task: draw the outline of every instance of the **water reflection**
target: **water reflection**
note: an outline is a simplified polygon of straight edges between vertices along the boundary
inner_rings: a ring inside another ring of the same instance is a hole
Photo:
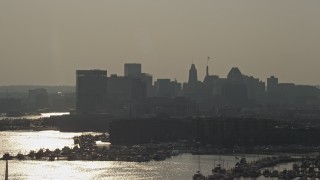
[[[81,135],[83,133],[64,133],[57,131],[21,131],[4,131],[0,132],[0,136],[1,142],[0,154],[4,154],[4,153],[8,152],[12,154],[16,154],[20,152],[23,153],[27,153],[31,150],[38,150],[42,148],[53,150],[56,148],[61,148],[65,146],[73,146],[73,137]]]
[[[51,112],[49,113],[41,113],[38,115],[32,115],[24,116],[14,117],[0,116],[0,120],[7,119],[35,119],[46,118],[52,116],[59,116],[71,114],[68,112]]]
[[[196,157],[189,154],[184,154],[164,161],[153,161],[146,163],[125,162],[105,161],[56,161],[52,162],[46,161],[10,161],[10,175],[11,179],[45,179],[49,180],[58,179],[108,179],[112,180],[127,179],[175,179],[180,180],[191,179],[198,166]],[[213,160],[218,160],[219,156],[201,156],[201,169],[205,174],[209,174],[213,166],[212,164]],[[234,162],[234,156],[221,156],[221,159],[232,162]],[[0,169],[4,169],[5,162],[3,160],[0,165]],[[257,156],[253,157],[246,157],[252,160],[258,158]],[[4,171],[0,171],[0,177],[3,177]],[[265,179],[261,177],[257,179]]]
[[[10,179],[45,179],[49,180],[54,179],[108,179],[112,180],[125,179],[174,179],[180,180],[191,179],[193,174],[198,170],[198,157],[190,154],[184,154],[162,161],[153,161],[144,163],[128,162],[104,161],[56,161],[52,162],[48,161],[20,161],[14,160],[9,162],[9,175]],[[12,132],[0,132],[0,137],[2,141],[2,145],[0,149],[1,154],[8,152],[15,154],[19,152],[27,153],[31,150],[43,148],[55,149],[73,145],[73,136],[78,136],[84,133],[64,133],[56,131],[26,132],[16,131]],[[266,156],[256,155],[238,155],[230,156],[208,155],[200,155],[201,171],[207,175],[211,173],[212,168],[219,163],[226,168],[234,165],[242,157],[246,157],[247,161],[252,161]],[[0,178],[4,176],[5,161],[0,161]],[[293,166],[289,165],[285,168],[289,169]],[[265,179],[262,177],[259,179]]]

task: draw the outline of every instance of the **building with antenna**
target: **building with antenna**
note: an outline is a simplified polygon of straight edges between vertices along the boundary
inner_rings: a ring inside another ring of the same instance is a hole
[[[198,82],[197,70],[195,66],[195,64],[192,64],[189,71],[189,78],[188,83],[184,83],[183,86],[183,95],[196,101],[196,102],[200,102],[204,101],[208,94],[207,89],[203,82],[199,81]]]
[[[213,92],[215,85],[216,87],[219,80],[219,76],[215,75],[210,75],[209,72],[209,66],[207,62],[206,71],[206,75],[203,81],[203,82],[209,89],[210,93],[212,93],[212,95],[215,94],[214,91]],[[210,59],[210,58],[209,56],[208,59],[208,63]]]

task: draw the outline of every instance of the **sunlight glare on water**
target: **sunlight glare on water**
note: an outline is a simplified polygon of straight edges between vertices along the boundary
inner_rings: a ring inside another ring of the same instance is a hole
[[[190,154],[184,154],[162,161],[153,161],[141,163],[131,162],[105,161],[43,161],[28,160],[24,161],[13,160],[9,161],[9,180],[35,180],[39,179],[44,180],[67,180],[90,179],[123,180],[149,179],[161,180],[166,179],[181,180],[192,179],[192,175],[198,170],[198,157]],[[88,133],[67,133],[55,131],[31,131],[27,132],[23,131],[5,131],[0,133],[0,137],[2,141],[0,148],[0,153],[10,152],[15,155],[19,152],[27,153],[31,150],[37,150],[41,148],[48,148],[52,150],[56,148],[61,148],[65,146],[73,146],[73,137]],[[238,160],[236,156],[202,155],[200,156],[201,164],[201,171],[206,175],[211,174],[212,168],[220,162],[225,167],[234,165]],[[0,179],[4,177],[5,161],[0,161]],[[252,161],[262,157],[261,155],[245,155],[248,162]],[[282,165],[283,168],[290,169],[288,165]],[[242,157],[242,155],[237,156]],[[89,133],[96,134],[98,133]]]
[[[2,142],[2,146],[0,150],[0,154],[3,154],[7,152],[14,154],[21,152],[22,153],[27,153],[31,150],[38,150],[42,148],[53,150],[57,148],[61,148],[65,146],[73,146],[73,137],[81,135],[83,133],[62,133],[58,131],[25,131],[21,132],[17,131],[7,131],[5,132],[0,132],[0,137]]]
[[[7,119],[29,119],[34,120],[42,118],[46,118],[52,116],[59,116],[71,114],[68,112],[52,112],[50,113],[41,113],[38,115],[29,115],[25,116],[13,117],[8,117],[6,116],[0,117],[0,120]]]

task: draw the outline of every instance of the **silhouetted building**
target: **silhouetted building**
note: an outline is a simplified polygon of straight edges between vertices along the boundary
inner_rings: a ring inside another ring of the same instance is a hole
[[[244,78],[242,74],[238,68],[235,67],[231,69],[227,77],[227,82],[223,85],[222,92],[223,97],[225,97],[230,104],[233,105],[244,105],[247,103],[248,99],[247,87],[245,83]]]
[[[154,96],[155,92],[153,85],[153,79],[152,75],[145,73],[141,73],[140,77],[141,81],[145,83],[146,87],[146,93],[147,97],[149,97]]]
[[[197,70],[194,64],[192,64],[190,69],[189,72],[189,77],[188,84],[196,83],[198,80],[197,74]]]
[[[208,89],[205,84],[200,81],[198,81],[197,72],[196,68],[194,64],[192,64],[190,69],[189,72],[189,78],[188,83],[184,83],[183,86],[183,95],[192,99],[193,100],[194,100],[197,102],[202,102],[206,100],[208,95]]]
[[[112,76],[108,78],[108,112],[112,113],[116,118],[131,118],[135,116],[134,110],[136,105],[140,102],[147,97],[147,87],[145,82],[140,78],[128,77],[114,75],[110,75]]]
[[[172,97],[173,95],[172,88],[170,83],[170,79],[157,79],[156,83],[155,81],[156,96],[159,97]]]
[[[107,71],[105,70],[77,70],[76,73],[76,109],[78,113],[90,113],[105,112],[106,110],[107,84]]]
[[[146,89],[147,97],[150,97],[155,95],[155,91],[153,87],[153,79],[152,75],[146,73],[142,73],[141,69],[141,64],[137,63],[126,63],[124,66],[124,73],[125,77],[137,78],[142,79],[140,80],[146,84]]]
[[[205,84],[212,89],[217,83],[220,79],[219,80],[219,76],[213,75],[207,75],[204,80],[203,83],[204,81],[204,85]]]
[[[181,89],[182,91],[182,87],[181,83],[177,82],[177,80],[173,80],[175,81],[171,81],[171,87],[173,90],[172,89],[173,93],[173,97],[177,97],[182,95]]]
[[[227,76],[228,81],[231,82],[240,84],[244,83],[244,78],[242,74],[239,69],[240,68],[234,67],[233,67],[230,71]]]
[[[276,91],[278,86],[278,78],[277,78],[273,76],[271,76],[271,77],[267,79],[267,91],[268,93],[272,93]]]
[[[141,64],[137,63],[127,63],[124,65],[124,69],[125,71],[124,76],[137,77],[139,77],[141,74]]]
[[[114,75],[110,75],[112,76],[108,78],[108,104],[120,104],[129,103],[142,100],[142,99],[146,98],[146,83],[141,80],[140,78],[135,78],[125,77]]]
[[[296,85],[292,83],[279,83],[278,86],[277,90],[273,95],[277,97],[273,99],[275,99],[277,103],[286,105],[303,106],[308,104],[309,105],[317,105],[319,101],[320,95],[320,90],[313,86],[301,85]]]
[[[189,84],[185,83],[183,85],[183,95],[194,100],[199,103],[207,100],[208,94],[209,94],[208,89],[205,84],[199,81]]]
[[[180,95],[181,89],[181,84],[176,81],[172,81],[169,79],[157,79],[154,86],[155,86],[155,96],[158,97],[176,97]]]
[[[267,100],[268,104],[277,105],[288,107],[297,107],[314,106],[312,109],[319,105],[320,103],[320,90],[314,86],[302,85],[296,85],[292,83],[279,83],[277,78],[273,76],[271,76],[267,81],[267,86],[268,98]]]
[[[209,96],[209,97],[219,95],[221,94],[221,83],[223,80],[218,77],[220,76],[213,75],[209,75],[209,68],[207,65],[206,70],[206,75],[203,82],[206,86],[208,88]]]
[[[244,80],[246,85],[247,85],[248,97],[251,101],[256,102],[261,102],[265,96],[265,83],[261,81],[257,78],[255,78],[252,76],[244,76]]]

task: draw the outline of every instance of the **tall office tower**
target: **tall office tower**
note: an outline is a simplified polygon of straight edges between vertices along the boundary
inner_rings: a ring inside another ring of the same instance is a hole
[[[141,75],[141,64],[137,63],[126,63],[124,66],[124,75],[127,76],[133,77],[137,77]]]
[[[243,75],[237,67],[233,67],[228,74],[227,78],[227,82],[223,85],[222,92],[223,95],[228,101],[230,103],[233,105],[243,105],[247,103],[248,97],[248,93],[247,86],[245,83]]]
[[[242,74],[239,69],[240,68],[234,67],[233,67],[228,74],[227,77],[228,80],[231,81],[235,83],[244,83],[244,78]]]
[[[278,86],[278,78],[277,78],[274,76],[269,77],[271,78],[267,78],[267,92],[270,93],[271,93],[275,92]]]
[[[192,64],[190,69],[189,72],[189,78],[188,83],[191,84],[196,83],[198,81],[197,74],[197,70],[194,64]]]
[[[142,82],[144,82],[146,86],[146,89],[147,97],[150,97],[154,95],[155,94],[153,86],[153,79],[152,75],[145,73],[141,73],[140,80],[141,78]]]
[[[145,98],[147,93],[146,84],[147,83],[143,82],[140,78],[133,78],[114,75],[111,75],[108,79],[108,103],[116,105],[128,103],[135,102],[139,101]]]
[[[107,93],[107,71],[103,70],[77,70],[76,73],[76,107],[77,113],[93,113],[104,112],[106,103]]]
[[[171,83],[170,79],[157,79],[157,81],[155,83],[156,96],[159,97],[172,97],[173,95],[171,84],[170,81]]]

